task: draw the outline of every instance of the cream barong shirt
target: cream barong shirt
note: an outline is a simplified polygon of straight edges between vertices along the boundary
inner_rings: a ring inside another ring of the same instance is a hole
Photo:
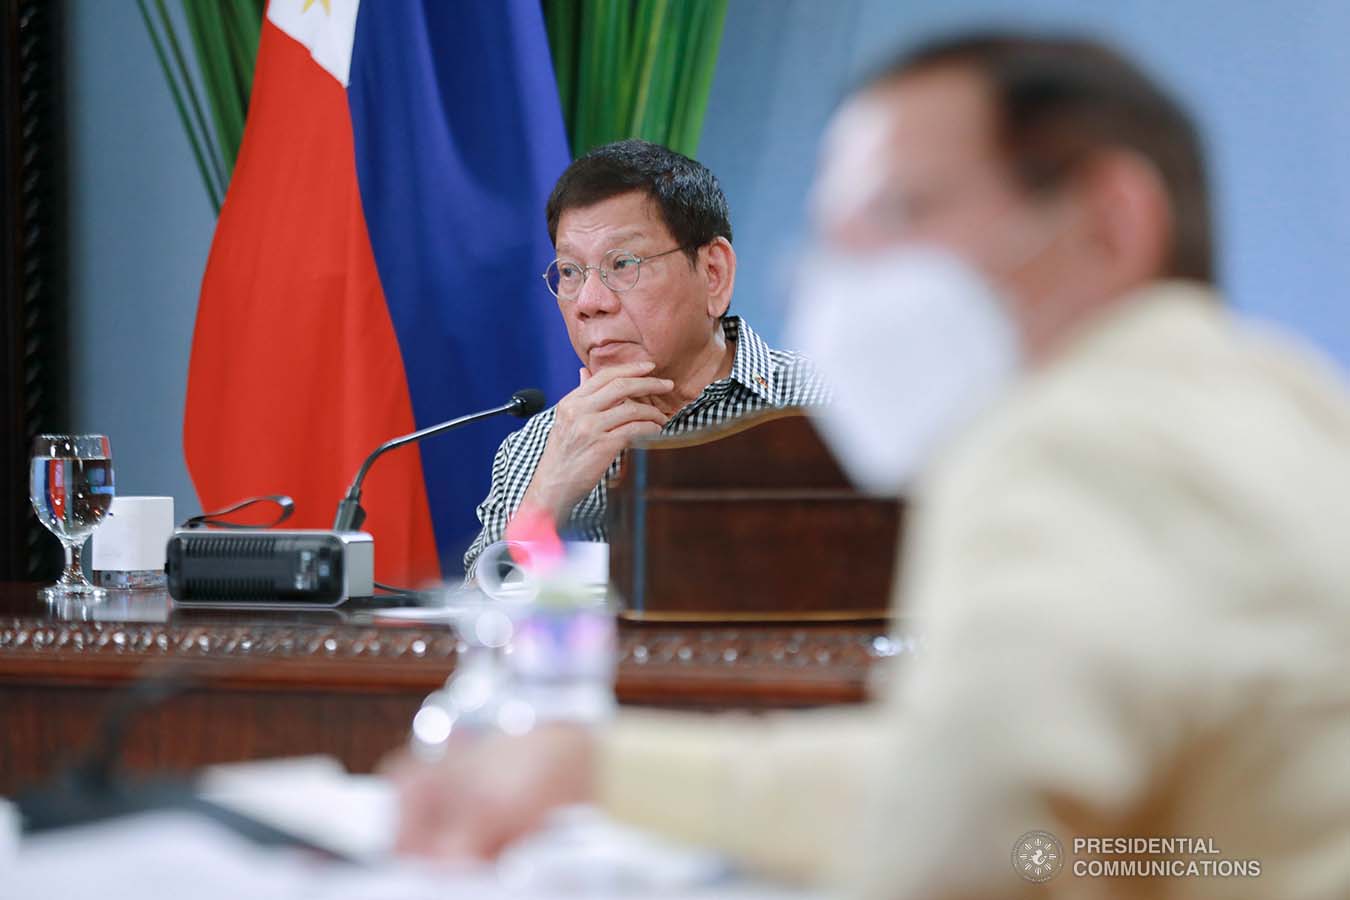
[[[751,868],[778,875],[824,879],[850,896],[938,899],[962,897],[1341,898],[1350,896],[1350,400],[1338,373],[1297,345],[1238,322],[1203,286],[1166,282],[1124,299],[941,455],[918,489],[896,604],[923,623],[925,651],[896,671],[887,696],[861,709],[750,718],[624,712],[602,739],[597,781],[603,807],[622,819],[726,851]],[[1182,861],[1240,861],[1246,876],[1094,878],[1104,861],[1137,857],[1075,851],[1075,839],[1138,836],[1209,837],[1217,853],[1181,857]],[[1033,829],[1052,833],[1063,846],[1063,869],[1042,885],[1025,881],[1012,866],[1014,842]]]

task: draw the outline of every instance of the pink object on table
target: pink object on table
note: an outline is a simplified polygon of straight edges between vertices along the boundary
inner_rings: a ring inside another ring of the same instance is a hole
[[[532,571],[547,571],[554,568],[562,562],[564,557],[564,546],[557,532],[552,516],[544,510],[521,509],[511,520],[503,537],[511,544],[512,556],[521,567]]]

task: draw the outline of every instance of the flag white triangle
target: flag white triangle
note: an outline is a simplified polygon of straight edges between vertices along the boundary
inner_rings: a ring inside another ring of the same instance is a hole
[[[319,65],[331,74],[345,87],[348,83],[354,35],[360,0],[270,0],[266,17],[276,26],[306,47]]]

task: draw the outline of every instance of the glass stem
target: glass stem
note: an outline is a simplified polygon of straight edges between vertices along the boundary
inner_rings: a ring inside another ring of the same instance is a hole
[[[65,567],[60,579],[60,584],[78,584],[83,583],[82,554],[83,542],[75,543],[63,543],[65,558]]]

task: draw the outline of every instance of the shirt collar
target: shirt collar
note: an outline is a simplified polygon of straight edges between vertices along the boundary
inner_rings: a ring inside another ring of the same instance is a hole
[[[729,377],[769,403],[773,404],[774,398],[772,389],[774,373],[770,348],[740,316],[728,316],[723,319],[724,336],[729,340],[736,342],[736,351]]]

